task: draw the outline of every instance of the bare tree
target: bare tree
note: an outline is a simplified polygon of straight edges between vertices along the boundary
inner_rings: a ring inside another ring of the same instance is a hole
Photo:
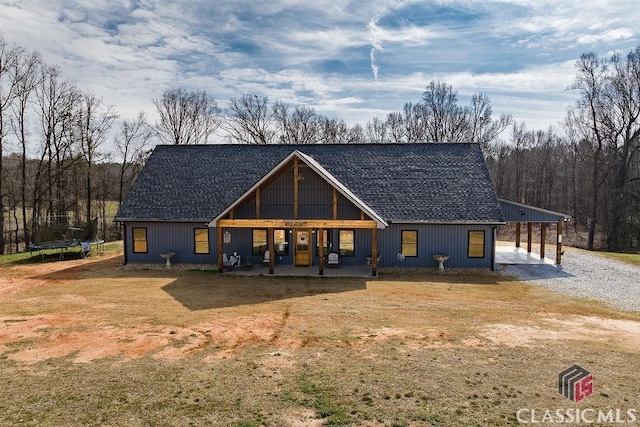
[[[28,225],[27,208],[27,120],[28,107],[32,97],[41,77],[40,68],[42,64],[41,58],[38,53],[34,53],[30,54],[23,52],[14,64],[14,69],[13,73],[17,82],[16,89],[16,97],[12,106],[13,116],[13,124],[14,132],[17,137],[22,150],[21,169],[21,196],[22,222],[25,246],[30,243],[30,234]]]
[[[610,202],[607,242],[609,250],[622,250],[632,247],[640,232],[638,211],[640,207],[640,188],[636,185],[640,180],[638,169],[640,150],[640,45],[624,56],[618,53],[610,58],[610,76],[607,82],[607,90],[604,94],[608,108],[604,111],[603,122],[608,133],[608,156],[611,160],[611,174],[608,194]]]
[[[226,120],[222,126],[228,139],[233,142],[252,144],[270,144],[276,142],[276,113],[269,105],[268,98],[255,95],[246,94],[238,98],[233,98],[229,101],[228,106],[229,113]]]
[[[457,93],[452,86],[445,83],[437,82],[432,81],[423,94],[422,102],[424,110],[424,123],[426,136],[429,142],[452,142],[461,141],[466,129],[468,128],[468,118],[463,108],[457,105]]]
[[[388,122],[381,120],[375,116],[372,120],[367,123],[366,128],[366,138],[368,142],[373,143],[385,143],[389,142],[389,129]]]
[[[501,115],[497,121],[492,119],[492,107],[489,97],[484,94],[474,94],[471,98],[470,106],[464,107],[458,105],[457,92],[452,86],[439,82],[431,82],[423,94],[422,105],[422,119],[427,142],[458,142],[462,141],[479,143],[485,152],[488,144],[507,128],[513,121],[510,115]]]
[[[346,140],[342,141],[345,143],[352,144],[361,144],[367,142],[364,129],[361,125],[356,123],[356,124],[350,127],[347,132],[346,136]]]
[[[4,181],[3,172],[3,159],[5,138],[7,133],[7,129],[8,111],[16,95],[17,85],[17,80],[13,72],[15,69],[15,64],[18,60],[22,50],[16,47],[10,48],[5,41],[1,33],[0,36],[0,254],[5,254],[4,221],[4,199],[5,195],[2,183]]]
[[[139,161],[144,157],[149,148],[149,144],[152,136],[152,131],[147,122],[146,115],[141,111],[136,118],[132,120],[124,120],[121,127],[120,134],[115,140],[115,144],[121,161],[120,166],[118,199],[119,205],[122,204],[125,185],[130,185],[137,173],[128,173],[136,167],[141,166]]]
[[[406,141],[406,133],[405,128],[404,117],[401,112],[392,112],[387,115],[386,122],[386,127],[388,131],[389,138],[389,142],[394,143],[402,143]]]
[[[91,207],[92,199],[92,168],[98,154],[98,149],[105,140],[108,132],[117,116],[113,111],[112,106],[105,106],[101,99],[96,98],[94,94],[88,92],[83,95],[82,103],[76,113],[77,132],[76,137],[83,156],[85,161],[86,173],[86,220],[92,220],[92,211]]]
[[[605,107],[603,94],[605,86],[607,67],[605,63],[599,60],[595,54],[591,53],[582,55],[576,66],[577,72],[576,79],[571,88],[579,91],[580,97],[575,106],[568,111],[567,120],[567,126],[580,131],[584,136],[584,140],[590,143],[580,145],[584,148],[589,147],[589,153],[591,169],[591,204],[588,228],[588,248],[593,250],[599,217],[600,203],[600,188],[604,182],[603,175],[606,179],[606,172],[603,167],[602,160],[606,134],[602,124]]]
[[[219,125],[219,115],[220,111],[215,100],[204,91],[188,91],[182,88],[166,89],[161,99],[153,101],[161,119],[153,128],[156,134],[161,141],[168,144],[184,145],[205,143]]]
[[[36,222],[43,209],[47,210],[46,214],[47,222],[51,223],[53,218],[60,221],[65,217],[68,208],[66,200],[66,171],[74,165],[73,147],[74,111],[78,108],[78,104],[81,100],[81,93],[74,83],[62,79],[60,70],[56,67],[46,66],[42,68],[40,84],[36,92],[37,100],[37,114],[39,118],[43,145],[41,155],[34,179],[33,193],[32,200],[34,213],[33,217],[34,221],[33,228],[37,226]],[[43,198],[46,194],[47,206],[43,206]]]
[[[426,129],[425,122],[426,112],[423,104],[419,103],[415,104],[411,103],[405,103],[402,114],[405,131],[405,142],[410,143],[418,143],[425,142],[426,137]]]
[[[471,97],[471,103],[469,107],[465,109],[467,129],[463,138],[464,141],[479,143],[484,152],[488,149],[488,145],[493,141],[508,127],[513,123],[512,115],[503,114],[496,120],[492,120],[492,107],[490,99],[487,95],[481,93],[475,94]]]
[[[320,129],[319,142],[326,144],[333,144],[346,143],[349,139],[348,135],[349,131],[348,127],[343,120],[331,119],[324,117],[320,120]]]
[[[278,101],[273,106],[274,118],[279,127],[279,142],[286,144],[310,144],[317,143],[319,130],[318,125],[319,118],[314,109],[303,106],[296,106],[293,111],[290,111],[290,107],[282,102]]]

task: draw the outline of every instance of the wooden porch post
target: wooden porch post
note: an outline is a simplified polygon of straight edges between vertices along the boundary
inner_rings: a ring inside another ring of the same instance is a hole
[[[319,230],[318,228],[318,238],[317,236],[319,248],[318,246],[319,266],[319,275],[323,276],[324,272],[324,244],[323,233],[324,229],[320,228]]]
[[[223,235],[223,228],[219,226],[216,227],[217,231],[217,239],[218,253],[217,257],[218,269],[221,274],[224,270],[223,259],[224,244]]]
[[[563,222],[561,219],[557,224],[557,233],[556,254],[556,264],[559,265],[561,264],[562,248],[562,242],[563,226]]]
[[[527,252],[530,253],[531,253],[532,249],[532,224],[531,222],[527,222]]]
[[[544,260],[545,254],[546,232],[547,225],[546,223],[540,223],[541,234],[540,253],[540,258]]]
[[[518,249],[521,245],[521,224],[520,222],[516,222],[516,240],[515,245]]]
[[[269,255],[269,274],[274,274],[275,257],[274,246],[274,230],[273,228],[269,228],[268,230],[267,228],[267,239]]]
[[[377,276],[377,260],[378,256],[377,237],[377,228],[373,228],[372,231],[372,259],[371,263],[372,269],[372,276]]]

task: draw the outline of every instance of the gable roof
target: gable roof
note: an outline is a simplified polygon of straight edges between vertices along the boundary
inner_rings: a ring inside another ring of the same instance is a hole
[[[340,185],[345,191],[387,223],[503,223],[504,219],[479,146],[468,143],[452,143],[442,144],[428,143],[424,144],[345,144],[311,145],[160,145],[155,148],[117,214],[115,221],[175,221],[207,223],[218,216],[270,173],[285,159],[296,151],[336,186]]]
[[[294,150],[291,154],[281,161],[269,173],[264,176],[241,196],[237,200],[237,202],[252,194],[262,183],[266,181],[275,174],[286,164],[295,157],[301,160],[315,172],[328,182],[334,188],[335,188],[352,203],[362,210],[378,224],[378,228],[383,228],[388,225],[378,214],[363,202],[312,158],[306,155],[298,150]],[[215,223],[230,211],[235,206],[235,202],[215,217],[209,224],[210,227],[216,227]]]

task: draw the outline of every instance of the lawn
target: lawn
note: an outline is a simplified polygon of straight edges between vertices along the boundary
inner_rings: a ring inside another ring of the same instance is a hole
[[[640,254],[636,253],[628,253],[610,252],[606,252],[598,252],[599,254],[625,262],[633,265],[640,266]]]
[[[225,426],[341,426],[517,425],[516,413],[519,409],[596,408],[638,409],[640,357],[640,315],[612,310],[594,302],[569,298],[498,274],[466,275],[441,275],[426,273],[382,274],[380,278],[293,278],[233,276],[206,271],[171,271],[122,268],[119,247],[110,246],[103,256],[44,262],[33,259],[0,260],[0,363],[3,397],[0,401],[0,425]],[[576,363],[594,375],[594,393],[577,404],[557,393],[558,373]]]

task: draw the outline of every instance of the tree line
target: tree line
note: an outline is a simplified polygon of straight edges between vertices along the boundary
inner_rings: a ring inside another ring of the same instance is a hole
[[[115,109],[63,77],[58,67],[45,64],[39,54],[6,43],[0,34],[0,229],[0,253],[26,247],[41,224],[54,225],[102,217],[104,238],[118,238],[118,229],[108,222],[108,203],[121,203],[154,144],[206,144],[214,135],[229,143],[250,144],[388,143],[477,142],[482,147],[498,196],[572,214],[574,228],[588,233],[587,247],[598,248],[597,234],[604,236],[603,245],[612,250],[638,249],[640,237],[640,167],[637,156],[640,149],[640,48],[602,59],[589,52],[576,61],[576,79],[570,88],[579,98],[557,125],[545,130],[529,130],[506,114],[494,118],[490,97],[481,93],[472,95],[466,105],[461,104],[457,91],[445,82],[430,81],[418,102],[407,102],[401,110],[369,121],[364,125],[349,125],[343,120],[325,116],[305,105],[290,105],[251,93],[230,99],[222,108],[208,92],[171,87],[153,101],[159,119],[151,124],[144,112],[119,121]],[[107,141],[113,133],[115,152],[106,152]]]

